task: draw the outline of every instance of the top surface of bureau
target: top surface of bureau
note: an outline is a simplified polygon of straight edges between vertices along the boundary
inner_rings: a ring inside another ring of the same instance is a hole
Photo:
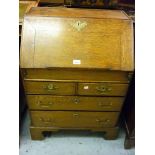
[[[24,21],[21,44],[20,63],[20,68],[51,68],[55,67],[72,68],[87,68],[104,69],[126,71],[131,71],[134,69],[133,58],[133,33],[132,22],[125,13],[121,11],[99,10],[78,9],[62,8],[32,8],[29,13],[25,16]]]
[[[78,18],[100,18],[117,19],[122,19],[126,20],[130,18],[122,11],[118,10],[102,10],[92,9],[94,10],[87,9],[73,8],[57,7],[52,7],[52,9],[48,7],[43,7],[45,8],[39,7],[38,8],[34,8],[29,11],[28,16],[42,16],[48,17],[46,16],[53,17],[65,17],[71,18],[69,17]]]
[[[28,12],[28,10],[32,7],[36,7],[38,4],[38,2],[34,0],[30,1],[26,1],[22,0],[24,1],[19,1],[19,24],[22,25],[23,18],[26,12]]]

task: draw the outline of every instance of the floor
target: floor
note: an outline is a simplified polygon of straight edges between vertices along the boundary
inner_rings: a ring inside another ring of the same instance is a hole
[[[124,149],[124,140],[125,134],[123,130],[121,130],[119,136],[117,140],[104,140],[101,133],[92,133],[85,131],[72,132],[64,131],[59,132],[55,133],[52,134],[51,137],[46,137],[44,140],[40,141],[33,141],[30,139],[30,135],[28,127],[30,122],[30,120],[28,115],[27,113],[25,117],[23,120],[23,124],[21,128],[20,141],[20,149],[19,151],[20,155],[133,155],[135,154],[135,150],[134,148],[127,150]]]

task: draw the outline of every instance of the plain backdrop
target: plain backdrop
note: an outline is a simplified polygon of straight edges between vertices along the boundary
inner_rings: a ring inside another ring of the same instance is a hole
[[[135,58],[136,78],[136,148],[136,155],[155,155],[154,143],[155,135],[155,0],[136,0],[136,27],[135,52],[136,60]],[[0,155],[19,155],[19,41],[18,18],[19,14],[18,10],[18,0],[14,0],[6,1],[1,1],[0,16],[0,143]]]

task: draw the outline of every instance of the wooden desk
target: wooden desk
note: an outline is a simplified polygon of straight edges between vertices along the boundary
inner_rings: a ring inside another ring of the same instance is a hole
[[[133,37],[133,25],[132,21],[124,12],[116,10],[106,10],[62,8],[36,7],[38,8],[32,8],[26,15],[24,19],[23,35],[21,43],[20,66],[21,68],[23,81],[28,103],[31,119],[30,132],[31,130],[31,138],[35,140],[40,140],[44,138],[42,133],[46,131],[71,130],[86,130],[103,132],[105,139],[113,139],[117,138],[119,126],[119,117],[132,75],[134,68]]]

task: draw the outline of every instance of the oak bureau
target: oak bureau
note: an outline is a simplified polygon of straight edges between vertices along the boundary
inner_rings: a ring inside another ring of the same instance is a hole
[[[114,139],[117,137],[119,126],[119,117],[132,75],[134,68],[133,41],[133,29],[132,20],[122,11],[78,9],[57,7],[57,8],[36,7],[38,8],[32,8],[25,16],[23,25],[22,34],[20,60],[20,66],[30,114],[31,121],[30,130],[32,140],[39,140],[44,139],[43,132],[52,132],[60,130],[86,130],[103,132],[104,137],[107,139]]]

